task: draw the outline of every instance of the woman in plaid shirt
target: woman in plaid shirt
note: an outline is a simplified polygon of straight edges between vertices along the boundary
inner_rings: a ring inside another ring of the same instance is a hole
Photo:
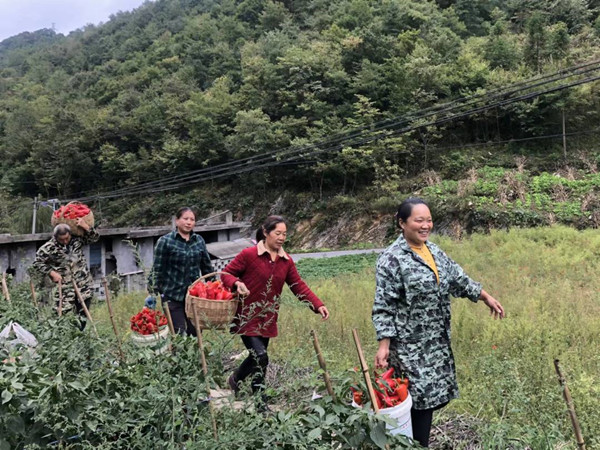
[[[179,334],[185,333],[196,336],[196,329],[185,314],[185,300],[188,287],[202,275],[214,272],[205,242],[201,236],[193,231],[196,220],[195,214],[191,208],[183,207],[176,212],[176,230],[164,235],[158,240],[154,252],[154,262],[148,281],[149,291],[160,295],[163,303],[168,305],[172,318],[175,331]]]

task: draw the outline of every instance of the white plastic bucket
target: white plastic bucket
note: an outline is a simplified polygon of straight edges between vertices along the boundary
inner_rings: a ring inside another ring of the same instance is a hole
[[[407,398],[401,403],[395,407],[383,408],[379,410],[379,414],[385,415],[396,420],[397,424],[396,425],[386,424],[386,430],[391,435],[396,435],[400,434],[412,438],[413,436],[411,415],[412,399],[409,393]],[[352,405],[358,408],[362,408],[362,406],[357,404],[353,401]]]
[[[136,332],[132,332],[131,338],[135,345],[139,347],[144,347],[150,350],[153,350],[156,355],[164,353],[168,350],[168,338],[169,330],[167,326],[160,327],[159,333],[149,334],[151,335],[143,335]]]

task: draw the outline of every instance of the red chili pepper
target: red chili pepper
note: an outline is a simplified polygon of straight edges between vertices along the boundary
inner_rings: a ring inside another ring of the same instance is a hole
[[[396,389],[396,393],[399,398],[400,402],[403,402],[408,396],[408,386],[405,384],[399,384]]]
[[[353,395],[353,399],[356,404],[361,405],[363,404],[363,393],[360,391],[356,390],[356,389],[351,387],[351,390]]]
[[[384,372],[381,376],[381,378],[387,381],[388,380],[392,378],[394,372],[394,368],[392,367],[389,368],[389,369]]]

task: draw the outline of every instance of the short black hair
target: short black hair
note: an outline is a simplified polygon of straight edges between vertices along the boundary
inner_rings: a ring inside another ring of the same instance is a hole
[[[283,223],[287,225],[285,219],[281,216],[276,215],[272,215],[267,217],[261,227],[257,230],[256,235],[256,240],[257,242],[265,239],[266,235],[276,228],[279,223]]]
[[[412,212],[413,207],[417,205],[422,204],[429,207],[427,203],[423,199],[416,197],[412,197],[405,200],[401,203],[395,216],[396,221],[397,225],[401,219],[405,223],[410,216]]]
[[[194,210],[192,208],[188,207],[181,207],[176,213],[175,217],[177,218],[175,219],[180,219],[182,215],[186,212],[191,212],[194,214],[194,218],[196,218],[196,214]]]

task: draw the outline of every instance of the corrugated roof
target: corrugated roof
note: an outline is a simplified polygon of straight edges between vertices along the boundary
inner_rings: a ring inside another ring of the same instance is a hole
[[[126,238],[139,238],[160,236],[172,231],[173,227],[147,227],[145,228],[98,228],[97,230],[101,237],[108,236],[123,236]],[[6,234],[0,234],[0,244],[4,244],[24,242],[46,241],[51,238],[52,234],[48,233],[27,234],[16,235]],[[232,229],[239,229],[249,227],[251,223],[245,222],[232,222],[230,223],[223,223],[196,225],[194,230],[199,233],[213,231]]]
[[[210,255],[219,259],[228,259],[233,258],[240,252],[244,249],[248,247],[255,245],[250,239],[242,238],[233,241],[229,241],[208,243],[206,245],[208,252]]]

